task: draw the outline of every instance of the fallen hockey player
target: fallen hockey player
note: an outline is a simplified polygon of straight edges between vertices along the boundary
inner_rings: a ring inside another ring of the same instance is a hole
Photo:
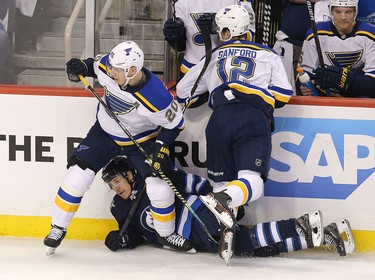
[[[310,214],[305,214],[301,217],[258,224],[251,228],[237,224],[233,221],[234,226],[230,229],[218,222],[211,210],[202,203],[198,196],[205,197],[211,197],[212,187],[208,181],[196,175],[189,174],[179,170],[175,170],[167,174],[180,193],[185,199],[204,223],[216,241],[211,240],[201,226],[180,200],[176,200],[176,217],[177,225],[176,232],[185,238],[190,239],[194,247],[188,252],[207,252],[218,253],[225,261],[227,265],[232,256],[270,256],[279,254],[283,252],[293,251],[320,246],[324,244],[335,247],[338,253],[343,256],[354,251],[355,246],[349,223],[346,219],[337,224],[332,223],[323,228],[322,221],[322,215],[320,211]],[[137,197],[143,193],[144,182],[125,156],[118,156],[111,160],[104,168],[102,172],[102,178],[116,194],[111,205],[111,212],[117,221],[121,230]],[[125,248],[130,249],[136,248],[140,244],[147,242],[159,246],[167,247],[167,244],[160,239],[153,228],[153,221],[151,215],[152,208],[148,196],[144,194],[137,205],[135,212],[130,215],[130,220],[123,236],[119,236],[120,230],[110,231],[106,238],[105,244],[110,250],[115,251]],[[221,205],[223,211],[228,211],[226,205]],[[178,243],[178,239],[172,241]],[[343,240],[341,233],[345,236]]]

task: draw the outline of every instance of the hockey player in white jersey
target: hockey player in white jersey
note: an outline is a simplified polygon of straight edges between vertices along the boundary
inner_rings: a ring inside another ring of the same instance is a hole
[[[231,211],[227,209],[227,202],[232,209],[257,199],[262,195],[264,183],[267,179],[271,152],[271,132],[274,126],[273,112],[275,108],[283,107],[289,100],[293,92],[292,87],[289,83],[280,57],[271,48],[249,41],[250,36],[251,22],[247,10],[237,5],[232,5],[218,11],[215,18],[218,34],[223,43],[213,50],[212,58],[193,95],[197,95],[209,92],[209,105],[213,111],[206,129],[208,178],[213,182],[215,194],[200,197],[203,201],[217,216],[227,228],[232,229],[236,223]],[[177,85],[177,95],[180,103],[187,99],[196,80],[205,62],[203,59],[185,75]]]
[[[180,52],[184,51],[184,55],[180,69],[182,75],[187,73],[191,67],[198,63],[205,54],[204,41],[200,30],[200,26],[206,26],[213,31],[211,36],[212,46],[215,47],[220,43],[219,39],[212,25],[215,14],[218,10],[226,6],[234,4],[239,4],[246,8],[251,16],[251,20],[255,21],[254,13],[251,5],[251,1],[241,0],[242,1],[234,0],[172,0],[174,3],[175,12],[174,16],[166,21],[164,25],[163,31],[165,39],[170,45],[173,48]],[[256,34],[254,29],[251,30],[252,35]],[[250,27],[254,27],[253,23]]]
[[[313,31],[310,29],[303,44],[301,65],[304,70],[310,74],[312,80],[315,80],[316,87],[321,90],[322,95],[327,94],[333,96],[358,97],[375,97],[375,93],[373,89],[375,86],[375,28],[365,23],[356,22],[356,18],[358,11],[358,4],[359,0],[330,0],[330,9],[332,21],[317,23],[317,31],[321,47],[321,54],[318,54]],[[301,86],[301,91],[303,95],[311,95],[311,91],[305,87]],[[325,66],[319,65],[319,55],[322,55]]]
[[[52,219],[52,229],[43,242],[49,248],[47,253],[53,253],[65,236],[66,230],[78,208],[85,192],[90,188],[96,174],[109,160],[118,155],[128,155],[147,184],[147,192],[151,202],[151,211],[154,221],[155,228],[164,241],[175,232],[175,221],[174,192],[165,181],[155,175],[160,171],[173,168],[169,155],[168,147],[184,127],[184,121],[182,111],[179,105],[157,76],[143,66],[144,60],[144,53],[135,42],[127,41],[116,46],[110,53],[83,60],[73,58],[67,62],[67,71],[69,80],[79,82],[78,75],[95,77],[104,88],[104,101],[117,117],[122,124],[149,155],[152,162],[150,167],[145,161],[145,156],[129,137],[111,117],[102,104],[98,105],[96,116],[97,120],[79,146],[75,149],[68,162],[68,169],[56,196]],[[177,235],[173,235],[181,241],[174,249],[181,250],[190,250],[191,246],[188,241]]]

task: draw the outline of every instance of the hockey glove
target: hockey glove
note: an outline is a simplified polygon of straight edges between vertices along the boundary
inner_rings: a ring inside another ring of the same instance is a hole
[[[73,82],[79,82],[80,80],[78,76],[79,75],[86,76],[88,72],[88,67],[85,62],[77,58],[71,58],[66,64],[67,67],[66,70],[68,77],[69,80]]]
[[[180,52],[185,50],[186,48],[186,31],[184,23],[181,18],[175,18],[177,19],[170,18],[165,22],[163,30],[163,34],[165,39],[170,45],[173,48]]]
[[[168,160],[168,155],[169,157],[170,152],[167,146],[165,146],[163,142],[157,140],[155,143],[154,152],[152,155],[152,162],[151,166],[154,172],[158,173],[156,172],[162,171],[166,164]]]
[[[325,67],[320,67],[314,70],[315,74],[316,83],[320,88],[324,89],[335,88],[341,92],[345,92],[349,89],[351,81],[352,76],[348,68],[344,68],[332,66]]]
[[[114,230],[116,231],[110,231],[107,236],[105,240],[105,245],[112,251],[116,251],[119,249],[126,247],[126,246],[129,242],[129,238],[127,234],[121,237],[119,235],[119,230]]]
[[[203,27],[207,27],[211,34],[216,34],[216,30],[217,29],[213,28],[213,25],[215,17],[215,13],[203,13],[205,14],[201,15],[197,21],[197,23],[201,30]]]

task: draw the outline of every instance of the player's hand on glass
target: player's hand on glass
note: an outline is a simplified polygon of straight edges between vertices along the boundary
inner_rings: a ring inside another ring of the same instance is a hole
[[[73,82],[79,82],[80,80],[78,76],[79,75],[86,76],[88,72],[88,67],[85,62],[80,59],[76,58],[71,58],[66,64],[66,70],[68,77],[69,80]]]
[[[163,169],[167,163],[170,152],[167,146],[162,142],[157,140],[155,143],[153,155],[152,153],[152,161],[151,166],[154,172],[158,172],[163,171]]]
[[[116,230],[114,231],[110,231],[107,236],[105,240],[105,245],[112,251],[116,251],[120,249],[125,247],[128,243],[129,242],[129,238],[127,234],[121,237],[119,235],[120,230]]]

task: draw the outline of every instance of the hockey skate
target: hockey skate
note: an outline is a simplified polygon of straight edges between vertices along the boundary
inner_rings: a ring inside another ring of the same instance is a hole
[[[220,257],[224,260],[227,266],[228,266],[229,262],[233,255],[234,251],[234,233],[235,233],[233,229],[226,228],[223,224],[221,227],[221,237],[220,239],[218,252]]]
[[[203,195],[199,196],[200,199],[209,209],[217,218],[224,226],[230,229],[233,229],[236,224],[236,221],[234,216],[232,212],[228,206],[228,204],[231,200],[229,196],[225,193],[224,192],[220,192],[218,193],[208,193],[207,195]]]
[[[64,228],[54,225],[52,225],[50,233],[48,234],[44,240],[44,245],[47,246],[46,255],[48,256],[54,254],[55,251],[58,246],[60,245],[66,234],[66,228]]]
[[[324,228],[324,241],[328,249],[336,248],[336,249],[340,256],[344,256],[348,253],[353,253],[355,249],[355,244],[350,225],[348,221],[345,219],[338,224],[332,223]]]
[[[164,248],[177,251],[181,251],[185,252],[194,253],[196,252],[191,242],[180,235],[176,233],[172,233],[170,236],[166,237],[162,237],[157,234],[158,239],[160,243],[164,246]]]
[[[321,246],[324,240],[323,237],[323,227],[322,229],[323,219],[322,214],[319,210],[311,214],[306,214],[296,219],[296,229],[297,233],[305,239],[307,243],[308,248],[312,248]]]

